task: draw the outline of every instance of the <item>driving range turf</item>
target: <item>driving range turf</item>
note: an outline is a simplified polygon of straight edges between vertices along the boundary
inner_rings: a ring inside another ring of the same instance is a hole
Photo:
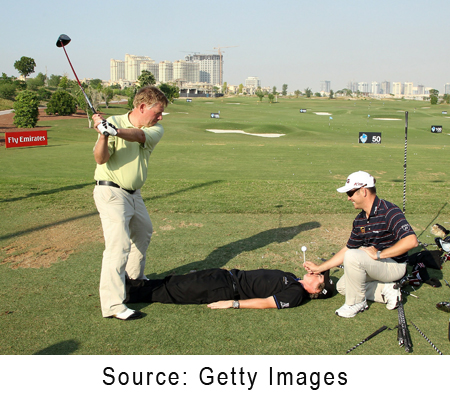
[[[434,222],[450,228],[450,208],[448,200],[449,119],[443,113],[448,105],[430,106],[429,102],[397,100],[345,100],[280,98],[278,103],[258,102],[256,97],[229,98],[195,98],[191,104],[180,98],[168,107],[163,122],[165,135],[150,158],[149,175],[142,194],[156,230],[147,254],[146,274],[150,279],[212,267],[251,269],[260,268],[280,269],[303,275],[301,246],[307,246],[306,259],[319,262],[345,246],[356,211],[345,196],[335,191],[352,171],[365,170],[376,176],[379,196],[404,207],[405,110],[409,113],[405,207],[407,218],[423,243],[435,243],[429,229]],[[357,348],[351,354],[407,354],[397,341],[397,311],[388,311],[383,304],[371,303],[369,310],[351,319],[338,318],[333,312],[345,302],[340,294],[326,300],[308,301],[298,308],[281,310],[209,310],[206,306],[188,305],[137,304],[132,306],[146,314],[145,318],[129,322],[101,318],[98,290],[102,252],[104,247],[100,221],[92,198],[94,163],[92,150],[97,135],[83,119],[47,121],[42,128],[48,130],[48,146],[10,149],[0,148],[0,266],[2,273],[0,288],[0,354],[341,354],[384,325],[390,328]],[[436,303],[450,300],[450,287],[435,288],[424,284],[406,299],[404,308],[413,344],[412,354],[438,354],[413,326],[412,322],[445,354],[450,354],[447,332],[449,315],[436,309]],[[357,144],[360,131],[382,133],[382,144]],[[280,138],[267,138],[236,133],[211,133],[208,129],[241,130],[250,133],[284,133]],[[428,270],[433,278],[450,281],[449,263],[445,263],[442,270]],[[125,109],[117,105],[102,110],[108,115],[125,113]],[[443,134],[430,133],[431,125],[443,125]],[[331,270],[331,278],[337,282],[343,270]],[[220,112],[220,119],[210,118],[210,114]]]

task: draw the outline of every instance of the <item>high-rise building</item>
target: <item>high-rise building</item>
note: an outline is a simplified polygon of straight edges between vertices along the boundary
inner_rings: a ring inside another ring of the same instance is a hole
[[[323,80],[324,81],[320,81],[320,92],[322,92],[329,93],[331,89],[331,81],[327,81]]]
[[[208,55],[197,54],[193,55],[189,55],[185,57],[186,61],[199,63],[199,69],[200,73],[199,80],[200,82],[209,83],[215,85],[222,85],[220,78],[221,69],[223,72],[223,58],[219,55]]]
[[[444,87],[444,94],[450,94],[450,83],[446,83]]]
[[[390,82],[386,81],[383,81],[381,84],[381,94],[390,94],[391,91],[390,86]]]
[[[141,67],[141,63],[154,63],[154,60],[149,57],[143,56],[138,56],[127,54],[125,56],[125,79],[133,82],[136,81],[141,74],[142,70]]]
[[[409,96],[413,95],[413,82],[405,82],[403,88],[403,94],[407,96]]]
[[[369,91],[369,86],[367,82],[358,82],[358,89],[360,93],[368,93]]]
[[[374,81],[372,81],[371,88],[371,93],[374,94],[380,94],[380,84],[378,82]]]
[[[393,82],[393,86],[392,90],[393,94],[398,96],[403,94],[403,86],[401,82]]]
[[[143,70],[148,71],[152,73],[156,81],[159,81],[159,64],[158,64],[154,62],[141,62],[140,64],[140,68],[141,72],[140,72],[141,74]]]
[[[248,87],[252,87],[256,88],[261,87],[261,82],[259,78],[260,77],[248,77],[245,81],[245,86]]]
[[[117,81],[125,79],[125,62],[126,61],[110,59],[110,77],[111,81],[117,82]]]
[[[162,61],[160,62],[159,63],[159,81],[163,83],[166,82],[172,82],[173,80],[173,63],[169,61]]]
[[[200,72],[199,68],[201,67],[199,63],[190,62],[182,60],[177,61],[173,62],[173,80],[176,81],[189,82],[193,83],[195,82],[199,82]]]

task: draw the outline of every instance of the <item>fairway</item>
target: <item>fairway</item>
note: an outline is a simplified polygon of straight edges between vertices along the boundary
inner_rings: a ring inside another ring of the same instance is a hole
[[[230,98],[194,98],[191,103],[179,98],[167,108],[162,124],[166,133],[150,158],[148,180],[141,191],[155,229],[147,256],[146,275],[151,279],[208,268],[280,269],[304,275],[302,245],[307,247],[306,258],[317,263],[345,246],[356,213],[346,196],[336,191],[352,171],[365,170],[376,177],[379,196],[405,208],[407,218],[424,244],[435,243],[429,227],[436,222],[450,230],[449,179],[450,120],[441,113],[450,107],[418,101],[387,100],[279,98],[279,103],[259,102],[257,97],[242,96]],[[85,119],[46,121],[40,128],[48,130],[48,146],[10,149],[0,148],[0,267],[2,271],[0,321],[2,328],[0,354],[259,354],[263,355],[308,354],[340,355],[385,324],[389,328],[355,350],[351,354],[406,354],[397,342],[398,311],[388,311],[383,304],[370,303],[370,310],[348,320],[333,314],[345,301],[339,293],[327,300],[308,301],[298,308],[283,310],[209,310],[206,306],[188,305],[139,304],[135,307],[147,315],[143,319],[127,323],[101,317],[98,290],[102,253],[104,246],[100,221],[92,196],[95,164],[92,151],[97,135]],[[414,323],[445,355],[450,354],[447,314],[436,309],[436,303],[450,300],[450,287],[433,288],[425,283],[406,299],[404,308],[413,344],[413,354],[430,355],[438,354],[410,323]],[[381,132],[381,144],[358,144],[359,132]],[[450,281],[450,267],[448,261],[441,271],[429,270],[430,277]],[[405,133],[405,110],[409,116],[407,144],[406,191],[404,195]],[[123,114],[127,110],[117,105],[101,110],[107,115]],[[443,134],[431,133],[431,125],[443,125]],[[343,270],[331,269],[331,278],[337,282]],[[211,113],[220,112],[220,118],[210,118]]]

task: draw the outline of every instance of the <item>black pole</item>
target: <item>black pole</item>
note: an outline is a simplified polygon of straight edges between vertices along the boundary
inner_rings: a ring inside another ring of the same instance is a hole
[[[407,140],[408,120],[408,113],[409,112],[405,111],[405,141],[404,160],[404,178],[403,197],[403,213],[405,213],[406,197],[406,177],[407,157]]]

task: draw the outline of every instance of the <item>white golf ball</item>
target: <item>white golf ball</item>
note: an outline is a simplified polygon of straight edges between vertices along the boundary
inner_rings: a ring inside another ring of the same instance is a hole
[[[304,252],[307,250],[306,246],[302,246],[301,250]]]

